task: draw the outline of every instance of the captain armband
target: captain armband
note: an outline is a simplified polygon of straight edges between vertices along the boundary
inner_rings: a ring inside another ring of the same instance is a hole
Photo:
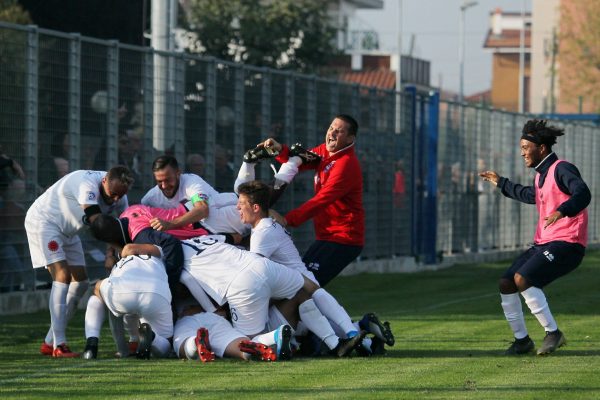
[[[199,202],[204,202],[208,204],[208,196],[205,194],[194,194],[191,198],[190,200],[192,204],[193,205],[194,205]]]

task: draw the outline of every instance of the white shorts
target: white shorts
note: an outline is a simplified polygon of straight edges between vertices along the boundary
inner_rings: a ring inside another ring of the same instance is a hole
[[[32,263],[33,268],[41,268],[60,261],[65,261],[70,266],[80,266],[85,267],[85,258],[80,238],[76,234],[72,237],[68,237],[61,233],[58,226],[38,219],[27,214],[25,221],[25,226]]]
[[[244,269],[231,283],[227,291],[226,296],[231,312],[232,323],[235,328],[247,335],[262,333],[267,325],[270,299],[290,299],[304,286],[304,277],[296,271],[264,258],[256,258],[251,265]]]
[[[116,316],[120,316],[126,314],[135,314],[139,316],[141,322],[147,322],[153,330],[155,334],[164,338],[169,338],[173,336],[173,317],[170,302],[162,296],[158,294],[150,292],[137,292],[119,293],[112,285],[109,278],[103,280],[100,287],[100,291],[103,300],[110,312]]]
[[[246,336],[237,330],[225,319],[217,314],[203,312],[193,315],[184,317],[178,320],[175,325],[173,341],[173,348],[176,354],[179,355],[179,349],[186,340],[191,337],[195,337],[199,328],[204,328],[208,329],[211,349],[218,357],[222,358],[228,345],[237,339],[244,338]]]

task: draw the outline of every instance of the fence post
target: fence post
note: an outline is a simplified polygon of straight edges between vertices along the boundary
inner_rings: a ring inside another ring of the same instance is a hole
[[[238,65],[230,68],[235,68],[234,81],[234,102],[233,106],[234,112],[234,135],[233,152],[234,160],[241,160],[246,147],[250,148],[256,144],[246,144],[244,134],[245,106],[244,108],[245,88],[245,69],[243,65]]]
[[[81,127],[81,36],[77,33],[73,33],[69,42],[68,75],[68,107],[69,111],[68,126],[68,131],[70,147],[69,156],[70,166],[71,170],[75,170],[80,169],[80,157],[81,149],[80,145]]]
[[[37,26],[29,25],[27,35],[25,77],[25,127],[26,147],[25,172],[28,179],[28,186],[31,186],[31,192],[35,192],[35,188],[38,181],[38,170],[37,166],[38,154],[38,138],[37,134],[38,122],[38,94],[39,84],[38,80],[39,52],[39,34]]]
[[[409,184],[410,192],[410,221],[410,241],[411,254],[416,256],[419,252],[420,244],[418,237],[419,231],[418,226],[419,220],[417,214],[417,207],[419,203],[419,193],[417,185],[419,179],[417,177],[419,157],[417,142],[416,108],[417,96],[416,86],[411,85],[406,85],[404,88],[407,97],[410,101],[409,107],[402,106],[409,111],[409,130],[411,137],[411,151],[410,180]]]
[[[208,58],[206,69],[206,77],[205,98],[206,102],[205,115],[205,119],[206,123],[205,128],[205,154],[208,156],[206,162],[206,180],[210,182],[215,182],[215,155],[216,133],[216,104],[217,100],[216,91],[216,59],[212,58]]]
[[[142,171],[148,171],[142,177],[142,187],[151,187],[154,181],[152,174],[153,152],[153,132],[154,114],[153,110],[154,102],[154,62],[155,58],[153,49],[149,48],[143,55],[142,78],[143,126],[143,149],[145,150],[142,155]]]
[[[426,184],[424,195],[424,218],[423,247],[426,264],[434,264],[436,260],[437,218],[437,161],[438,157],[437,153],[439,130],[439,92],[429,92],[427,134],[426,142],[427,150]]]
[[[106,76],[107,80],[107,100],[106,125],[107,129],[105,133],[106,135],[106,167],[107,169],[117,164],[118,160],[118,120],[117,111],[118,107],[119,69],[119,42],[112,39],[107,47],[107,72]]]

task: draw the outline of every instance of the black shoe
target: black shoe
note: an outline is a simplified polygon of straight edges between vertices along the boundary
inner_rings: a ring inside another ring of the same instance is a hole
[[[335,356],[339,357],[343,357],[350,356],[353,350],[359,346],[362,346],[362,341],[366,334],[365,330],[361,332],[355,336],[351,338],[339,339],[338,345],[331,351]]]
[[[377,337],[373,337],[372,339],[371,348],[372,355],[383,355],[386,353],[385,346],[385,342]]]
[[[566,339],[564,335],[561,331],[557,329],[556,331],[552,332],[547,332],[542,345],[537,352],[538,355],[546,355],[551,353],[555,351],[559,348],[566,344]]]
[[[96,337],[89,337],[86,341],[86,345],[84,351],[82,355],[82,358],[87,360],[96,359],[97,357],[98,349],[98,345],[99,339]]]
[[[372,313],[366,313],[363,317],[359,322],[359,326],[364,330],[371,333],[384,342],[389,346],[393,346],[395,343],[395,339],[390,326],[389,322],[386,321],[382,323],[379,319],[376,314]]]
[[[288,325],[281,325],[276,331],[275,335],[276,349],[277,360],[291,360],[292,356],[291,345],[292,332],[292,328]]]
[[[247,163],[257,163],[264,159],[273,158],[277,156],[280,153],[274,149],[270,147],[265,147],[261,145],[249,150],[245,153],[243,157],[243,161]]]
[[[518,355],[527,354],[531,352],[535,349],[535,345],[532,339],[528,335],[524,338],[520,339],[515,339],[514,341],[504,353],[506,355]]]
[[[301,158],[304,165],[311,164],[317,164],[321,161],[321,157],[317,154],[311,151],[304,149],[300,143],[296,143],[290,147],[289,153],[289,157],[297,156]]]
[[[136,356],[139,359],[150,359],[152,341],[154,340],[155,335],[148,323],[142,323],[139,328],[140,339],[138,345]]]

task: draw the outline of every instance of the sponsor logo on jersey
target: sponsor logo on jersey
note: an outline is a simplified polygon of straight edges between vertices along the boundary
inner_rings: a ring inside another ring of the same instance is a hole
[[[314,271],[318,271],[320,266],[320,264],[316,262],[312,262],[307,265],[307,268]]]
[[[547,250],[543,252],[544,255],[551,263],[554,259],[554,255]]]
[[[58,251],[59,247],[59,245],[56,241],[52,240],[53,241],[48,242],[47,246],[48,248],[51,252],[55,252]]]
[[[92,200],[96,199],[96,194],[93,192],[87,192],[87,196],[88,200]]]

